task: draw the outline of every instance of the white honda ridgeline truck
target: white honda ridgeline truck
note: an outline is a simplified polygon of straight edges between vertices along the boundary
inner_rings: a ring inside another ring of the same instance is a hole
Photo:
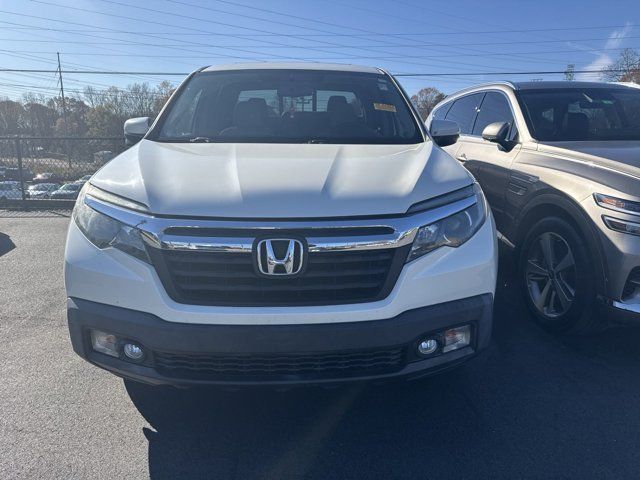
[[[76,205],[67,238],[65,266],[69,330],[74,349],[83,359],[123,377],[156,385],[328,383],[401,376],[416,377],[459,364],[489,344],[497,267],[497,249],[494,222],[481,191],[464,167],[438,147],[457,141],[458,126],[444,120],[433,123],[430,137],[407,96],[392,76],[380,69],[340,65],[262,63],[203,68],[186,78],[149,130],[148,118],[129,120],[124,127],[127,140],[137,144],[108,163],[84,186]]]

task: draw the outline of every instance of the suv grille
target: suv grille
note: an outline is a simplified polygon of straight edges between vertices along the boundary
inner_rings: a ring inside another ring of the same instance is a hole
[[[214,377],[231,379],[241,377],[247,379],[272,378],[287,376],[322,377],[343,377],[391,372],[399,370],[405,365],[405,351],[403,346],[358,351],[326,353],[322,354],[289,354],[267,355],[263,354],[249,355],[219,354],[215,355],[177,354],[154,352],[156,368],[163,375],[173,377],[209,378]]]
[[[313,252],[308,254],[306,270],[303,274],[294,278],[269,278],[255,274],[253,254],[241,253],[161,250],[150,248],[150,254],[162,282],[170,297],[180,303],[205,305],[268,306],[321,305],[374,301],[386,297],[392,289],[405,261],[409,247],[392,249],[328,252]]]

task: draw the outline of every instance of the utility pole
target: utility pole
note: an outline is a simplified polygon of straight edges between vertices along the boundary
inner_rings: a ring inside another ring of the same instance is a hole
[[[62,112],[63,118],[64,132],[64,136],[68,138],[68,127],[67,120],[66,103],[63,84],[61,65],[60,60],[60,55],[57,51],[58,70],[61,93]],[[65,140],[68,159],[68,164],[70,170],[71,168],[71,153],[69,147],[68,140]]]
[[[575,72],[574,74],[575,68],[575,64],[568,64],[566,69],[564,73],[565,79],[567,81],[573,81],[575,78]]]
[[[64,92],[62,73],[60,59],[60,55],[57,51],[58,70],[61,93],[62,110],[63,120],[64,126],[65,136],[68,136],[67,118],[66,111],[66,102]]]

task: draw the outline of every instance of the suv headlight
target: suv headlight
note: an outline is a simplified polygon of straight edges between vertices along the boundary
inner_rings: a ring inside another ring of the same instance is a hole
[[[411,261],[424,255],[442,246],[458,247],[470,239],[479,229],[485,221],[487,214],[487,208],[484,196],[479,186],[476,183],[473,190],[476,198],[476,203],[469,207],[459,212],[431,224],[423,226],[418,230],[408,257],[407,262]]]
[[[73,219],[86,238],[97,247],[101,249],[112,247],[120,250],[145,262],[150,263],[150,261],[139,229],[123,223],[93,209],[85,201],[87,191],[92,188],[87,183],[78,198],[73,213]]]
[[[598,205],[604,208],[633,215],[640,215],[640,202],[631,201],[597,193],[594,193],[594,199]]]

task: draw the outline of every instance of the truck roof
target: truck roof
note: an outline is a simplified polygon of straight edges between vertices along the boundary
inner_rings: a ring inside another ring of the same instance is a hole
[[[297,70],[325,70],[351,72],[374,73],[378,74],[383,72],[380,68],[346,64],[304,62],[254,62],[252,63],[238,63],[218,65],[213,65],[205,68],[201,71],[207,72],[212,71],[241,70],[262,70],[266,69]]]

